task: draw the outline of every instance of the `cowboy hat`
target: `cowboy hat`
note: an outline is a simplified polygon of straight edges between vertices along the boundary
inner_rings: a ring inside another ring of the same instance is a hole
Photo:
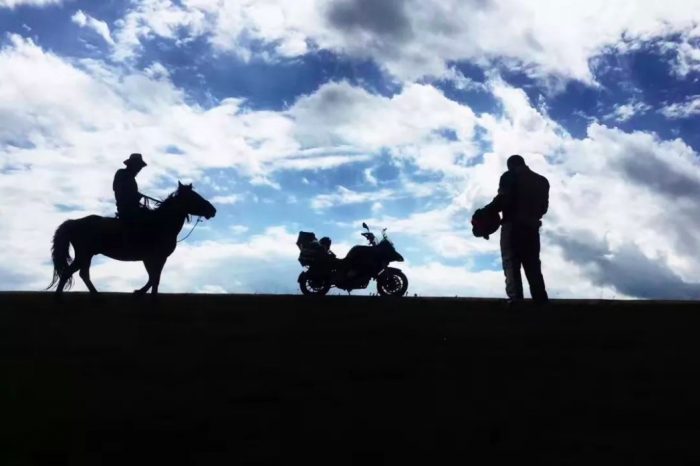
[[[127,160],[123,161],[124,165],[128,166],[132,164],[136,164],[142,167],[148,166],[147,165],[143,160],[142,155],[139,153],[132,153]]]

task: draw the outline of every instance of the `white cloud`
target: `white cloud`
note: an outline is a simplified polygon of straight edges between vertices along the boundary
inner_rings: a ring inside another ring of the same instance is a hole
[[[471,237],[468,221],[473,211],[488,202],[496,192],[499,176],[505,169],[505,160],[511,153],[522,153],[533,169],[549,178],[551,186],[550,211],[544,219],[543,236],[543,252],[545,273],[549,286],[561,296],[615,297],[638,296],[672,297],[676,293],[683,297],[700,296],[700,287],[694,285],[700,272],[700,241],[694,233],[700,226],[696,213],[700,207],[700,164],[697,153],[680,140],[662,141],[652,134],[643,132],[628,133],[596,124],[591,125],[585,138],[575,139],[540,111],[532,107],[524,93],[495,80],[491,85],[504,110],[502,115],[481,115],[476,124],[484,129],[493,149],[483,155],[483,162],[463,169],[459,176],[443,179],[447,191],[456,191],[461,187],[461,193],[450,202],[399,219],[388,214],[371,220],[370,224],[388,226],[390,232],[412,238],[425,246],[422,257],[433,255],[436,261],[462,259],[469,261],[476,254],[498,254],[498,241],[484,241]],[[658,276],[663,286],[651,287],[646,276]],[[615,265],[616,274],[601,274],[599,269]],[[603,260],[602,256],[619,258],[611,261]],[[585,247],[588,254],[578,254]]]
[[[304,123],[296,125],[295,136],[304,147],[332,146],[337,145],[353,147],[357,152],[372,153],[384,149],[390,150],[395,156],[417,161],[423,169],[439,171],[455,169],[455,160],[460,156],[476,157],[477,151],[472,139],[477,119],[471,109],[448,99],[433,86],[420,84],[409,84],[399,94],[389,97],[372,94],[361,88],[355,87],[346,82],[334,82],[325,84],[312,94],[301,98],[287,112],[295,121]],[[452,141],[440,132],[450,129],[455,135],[457,140]]]
[[[343,202],[378,202],[376,197],[437,192],[450,194],[448,201],[438,195],[406,217],[386,209],[375,209],[370,224],[385,226],[399,238],[410,238],[422,262],[408,263],[409,279],[422,294],[498,294],[500,271],[475,272],[474,255],[497,255],[498,243],[470,237],[468,219],[474,209],[491,200],[509,154],[522,153],[532,168],[548,177],[552,188],[551,208],[543,227],[543,254],[548,285],[561,296],[632,296],[643,288],[664,296],[664,289],[652,289],[643,274],[660,277],[665,288],[689,296],[695,289],[692,283],[700,273],[698,223],[700,184],[698,155],[682,141],[663,141],[645,131],[628,133],[592,123],[585,138],[575,139],[528,100],[526,93],[492,77],[487,88],[499,102],[502,113],[477,115],[466,106],[450,100],[429,84],[411,84],[392,97],[378,96],[344,82],[327,84],[280,112],[249,110],[241,99],[226,99],[208,110],[192,104],[158,64],[143,72],[123,71],[92,60],[72,62],[45,51],[28,40],[12,35],[8,46],[0,50],[0,203],[0,216],[7,220],[0,232],[0,242],[14,246],[2,255],[3,286],[38,289],[49,275],[47,248],[53,230],[65,217],[112,212],[111,175],[128,153],[139,149],[150,164],[139,180],[146,192],[180,176],[198,181],[208,169],[230,168],[249,179],[274,183],[274,171],[366,161],[379,151],[385,151],[405,179],[402,193],[383,190],[367,193],[341,189],[313,199],[319,209]],[[277,226],[240,241],[212,241],[181,245],[166,268],[163,290],[296,291],[296,234]],[[95,264],[95,284],[122,290],[141,285],[146,278],[141,266],[108,262]],[[432,175],[430,182],[411,179],[411,170]],[[444,260],[464,259],[465,269],[444,266]],[[485,153],[474,140],[477,128],[489,148]],[[165,142],[179,148],[177,155],[164,150]]]
[[[123,18],[115,22],[116,29],[115,36],[116,46],[114,52],[114,58],[118,60],[127,60],[132,58],[140,51],[141,41],[150,37],[158,36],[178,42],[186,41],[205,32],[206,28],[205,11],[197,8],[188,8],[186,3],[195,3],[197,2],[186,2],[184,7],[167,0],[142,0],[135,3],[135,7]]]
[[[229,227],[230,232],[231,231],[237,235],[241,235],[246,233],[249,231],[249,227],[248,227],[244,225],[233,225]]]
[[[198,181],[208,168],[234,169],[253,180],[260,180],[271,175],[286,158],[294,158],[303,152],[293,135],[296,123],[286,114],[264,111],[248,111],[241,100],[228,99],[207,110],[188,103],[182,91],[173,86],[167,75],[154,65],[143,73],[123,71],[92,60],[70,62],[40,48],[30,40],[12,34],[8,43],[0,52],[0,166],[0,216],[8,220],[0,233],[0,243],[14,245],[13,250],[3,253],[3,264],[17,264],[12,273],[29,279],[23,286],[40,287],[48,273],[46,249],[54,229],[67,217],[77,217],[93,213],[113,215],[112,175],[130,152],[142,152],[150,166],[139,176],[140,190],[157,195],[167,194],[178,178]],[[324,151],[304,154],[308,160],[322,166],[326,163]],[[180,148],[178,154],[168,153],[167,144]],[[232,198],[217,199],[228,203]]]
[[[473,79],[467,77],[460,71],[456,67],[452,66],[447,69],[445,73],[443,73],[442,78],[451,81],[454,85],[456,89],[463,90],[469,90],[488,91],[487,86],[483,83],[474,81]]]
[[[433,262],[419,266],[408,265],[401,268],[406,274],[409,281],[408,296],[416,295],[422,296],[499,297],[503,295],[503,274],[499,271],[486,271],[474,272],[465,267],[447,266],[437,262]]]
[[[687,98],[685,102],[671,104],[664,107],[659,111],[668,118],[673,119],[678,119],[689,118],[700,114],[700,96],[692,96]]]
[[[681,78],[685,78],[691,73],[696,72],[700,72],[700,25],[697,26],[682,34],[679,42],[666,42],[664,46],[675,51],[677,55],[675,60],[673,69],[676,75]]]
[[[605,119],[621,122],[625,122],[631,119],[632,117],[642,115],[653,109],[651,106],[643,102],[635,101],[631,101],[631,102],[617,106],[610,114],[606,115]]]
[[[106,22],[97,19],[89,15],[85,14],[82,10],[78,10],[71,18],[72,21],[80,27],[92,29],[110,45],[114,45],[115,44],[110,33],[109,27]]]
[[[207,293],[295,293],[298,288],[296,278],[300,271],[297,259],[296,234],[289,232],[283,227],[269,227],[263,232],[238,241],[211,241],[193,242],[187,241],[179,244],[176,250],[170,257],[163,271],[160,288],[161,292],[174,292],[191,291]],[[111,261],[99,261],[92,269],[91,278],[97,288],[102,291],[127,291],[141,287],[148,279],[142,264],[124,263]],[[86,289],[78,277],[76,289]]]
[[[242,201],[244,197],[243,195],[233,194],[228,195],[223,195],[215,196],[209,200],[215,205],[232,205]]]
[[[45,7],[43,6],[57,5],[63,3],[64,0],[0,0],[0,8],[13,8],[26,5],[26,6]]]
[[[446,0],[442,2],[345,0],[246,0],[242,1],[186,0],[179,5],[167,0],[142,0],[120,23],[116,57],[130,58],[141,45],[141,41],[155,35],[179,41],[205,35],[216,50],[235,53],[247,60],[256,53],[253,44],[259,40],[273,49],[260,52],[260,58],[299,56],[317,48],[374,60],[399,79],[414,80],[426,76],[456,76],[447,63],[463,60],[485,63],[497,60],[521,67],[533,75],[545,78],[552,76],[594,83],[589,61],[608,47],[689,30],[700,21],[700,11],[694,3],[684,0],[672,0],[662,3],[652,0],[591,1],[561,0],[526,2],[515,0]]]
[[[375,202],[390,199],[396,195],[393,191],[386,189],[377,191],[361,192],[357,192],[346,188],[342,186],[338,186],[337,191],[331,194],[323,194],[315,196],[311,201],[312,208],[321,210],[343,205],[354,204],[369,202]]]

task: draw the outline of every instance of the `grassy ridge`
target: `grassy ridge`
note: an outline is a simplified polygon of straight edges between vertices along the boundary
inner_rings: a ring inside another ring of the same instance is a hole
[[[348,297],[162,295],[158,302],[109,293],[96,300],[76,292],[57,303],[46,293],[0,293],[0,411],[2,418],[0,464],[130,464],[134,458],[157,462],[176,461],[203,464],[223,457],[266,465],[316,458],[333,465],[401,462],[422,458],[434,465],[443,456],[536,461],[540,464],[590,464],[603,458],[629,464],[659,463],[674,464],[700,458],[693,447],[700,436],[700,312],[696,303],[559,301],[546,309],[525,307],[513,312],[496,300]]]

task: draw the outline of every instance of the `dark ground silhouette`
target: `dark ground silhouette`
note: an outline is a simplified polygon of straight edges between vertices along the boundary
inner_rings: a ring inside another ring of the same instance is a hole
[[[516,464],[678,464],[700,460],[696,445],[700,429],[700,314],[696,303],[553,302],[547,310],[525,307],[514,313],[498,301],[412,298],[220,296],[162,295],[158,304],[124,295],[104,294],[97,302],[84,293],[67,294],[58,305],[50,294],[0,294],[0,400],[1,426],[0,464],[134,464],[135,460],[157,464],[270,464],[321,461],[325,464],[445,464],[445,457],[459,457],[455,464],[506,462]]]

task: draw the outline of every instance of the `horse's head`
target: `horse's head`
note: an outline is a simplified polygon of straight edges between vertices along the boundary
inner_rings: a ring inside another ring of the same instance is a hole
[[[186,185],[183,184],[178,181],[178,188],[176,194],[175,194],[182,209],[189,215],[202,216],[209,219],[215,216],[216,210],[212,204],[194,191],[192,184]]]

